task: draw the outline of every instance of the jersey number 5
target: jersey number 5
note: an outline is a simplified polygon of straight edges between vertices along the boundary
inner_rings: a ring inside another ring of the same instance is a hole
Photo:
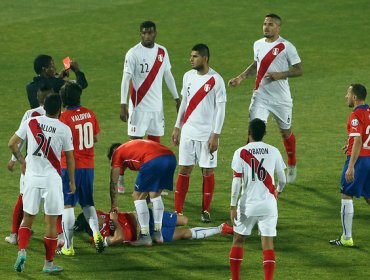
[[[83,124],[79,124],[75,125],[75,128],[78,130],[79,134],[79,150],[83,150],[85,148],[89,148],[93,147],[94,143],[93,132],[93,126],[91,122],[87,122]]]
[[[252,176],[252,181],[255,181],[256,179],[256,174],[259,181],[264,181],[266,177],[266,169],[262,166],[264,159],[263,157],[259,163],[258,161],[258,165],[256,168],[256,160],[253,158],[251,158]]]

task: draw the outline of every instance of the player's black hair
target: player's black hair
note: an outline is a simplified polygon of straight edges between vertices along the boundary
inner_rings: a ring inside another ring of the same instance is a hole
[[[282,24],[282,20],[281,17],[276,14],[272,13],[268,14],[264,17],[269,17],[275,19],[278,23],[280,25]]]
[[[367,95],[367,91],[365,87],[361,84],[351,84],[352,89],[352,93],[360,100],[365,100]]]
[[[260,119],[257,118],[250,121],[248,131],[249,135],[251,135],[254,141],[261,141],[263,138],[266,132],[266,125],[264,121]]]
[[[44,107],[46,114],[50,116],[54,116],[58,114],[58,113],[61,109],[62,102],[59,94],[55,93],[49,95],[45,98]]]
[[[43,68],[45,68],[49,67],[50,63],[51,63],[52,57],[48,55],[39,55],[35,58],[34,63],[34,72],[35,70],[36,74],[40,74]]]
[[[199,43],[201,44],[196,44],[192,49],[192,51],[196,51],[203,57],[208,57],[208,63],[210,59],[210,52],[208,46],[205,44]]]
[[[114,152],[121,144],[122,143],[113,143],[109,148],[107,154],[108,159],[111,160],[112,158],[112,156]]]
[[[145,29],[149,28],[153,28],[154,31],[156,31],[156,24],[154,22],[150,21],[145,21],[141,23],[140,26],[140,31],[142,31],[142,29],[147,28]]]
[[[44,101],[47,95],[54,93],[52,86],[48,83],[43,83],[45,84],[42,84],[37,93],[37,98],[40,105],[44,104]]]
[[[63,104],[64,107],[71,107],[80,105],[80,97],[82,93],[82,88],[75,82],[71,81],[67,81],[62,87],[60,90],[60,94]]]

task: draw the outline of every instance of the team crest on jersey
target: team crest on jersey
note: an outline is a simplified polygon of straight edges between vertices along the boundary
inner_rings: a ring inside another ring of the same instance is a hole
[[[356,125],[357,127],[359,123],[358,119],[354,119],[351,121],[351,125],[355,127]]]
[[[161,62],[163,62],[163,55],[161,54],[158,55],[158,60]]]
[[[272,53],[275,57],[276,56],[279,54],[279,48],[274,48],[272,49]]]
[[[209,84],[205,84],[204,87],[204,91],[207,92],[211,89],[211,85]]]

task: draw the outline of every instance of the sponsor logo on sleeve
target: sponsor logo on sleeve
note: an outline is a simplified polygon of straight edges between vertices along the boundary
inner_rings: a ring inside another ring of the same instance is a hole
[[[354,119],[351,121],[351,125],[354,127],[358,126],[359,124],[359,123],[358,119]]]

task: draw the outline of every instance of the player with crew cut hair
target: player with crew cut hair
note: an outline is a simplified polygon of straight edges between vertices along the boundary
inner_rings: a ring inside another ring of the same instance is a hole
[[[370,110],[369,105],[365,103],[367,92],[366,88],[361,84],[351,84],[347,91],[346,97],[348,106],[354,108],[349,117],[347,123],[348,141],[347,145],[343,148],[347,156],[342,173],[341,180],[341,219],[343,231],[342,235],[337,239],[328,241],[332,245],[351,247],[355,245],[352,237],[352,224],[354,213],[353,197],[363,197],[369,205],[370,203],[370,147],[369,143],[370,139]]]
[[[278,216],[277,205],[277,199],[279,195],[283,190],[286,180],[284,171],[286,167],[281,155],[278,149],[262,141],[266,130],[266,124],[261,120],[257,118],[250,121],[248,132],[248,144],[236,150],[234,154],[232,162],[233,176],[230,207],[230,217],[233,224],[234,234],[233,242],[230,252],[230,268],[233,280],[240,280],[240,269],[243,258],[243,247],[246,237],[250,235],[253,228],[257,222],[261,237],[261,241],[263,253],[263,261],[265,280],[273,280],[275,265],[275,256],[273,242],[273,237],[276,236],[276,228]],[[277,189],[275,189],[274,176],[276,172],[279,181]]]

